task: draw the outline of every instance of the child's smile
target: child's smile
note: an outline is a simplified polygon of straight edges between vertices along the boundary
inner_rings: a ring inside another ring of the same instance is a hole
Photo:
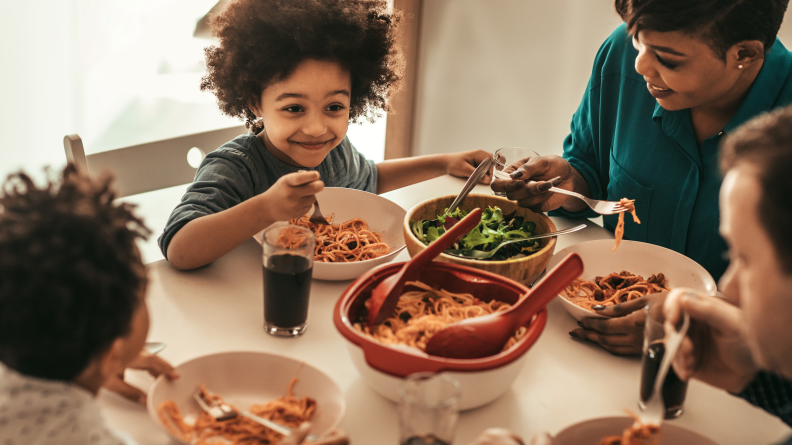
[[[264,88],[258,106],[251,105],[251,111],[264,120],[264,130],[259,135],[266,147],[275,157],[288,164],[299,167],[316,167],[322,162],[329,152],[343,140],[348,129],[351,80],[349,72],[335,62],[321,61],[309,59],[302,62],[288,78]]]

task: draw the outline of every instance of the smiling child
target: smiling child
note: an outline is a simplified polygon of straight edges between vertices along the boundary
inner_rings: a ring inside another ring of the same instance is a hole
[[[208,264],[276,221],[285,221],[307,214],[323,186],[352,188],[379,194],[445,174],[466,177],[490,154],[480,151],[414,157],[374,163],[355,150],[346,135],[349,123],[374,118],[388,109],[388,99],[400,84],[403,61],[395,40],[399,15],[388,10],[386,1],[290,0],[236,0],[212,21],[219,45],[206,48],[207,73],[200,88],[215,93],[223,113],[245,119],[250,132],[234,139],[207,156],[179,205],[174,210],[159,241],[163,253],[174,268],[189,269]]]

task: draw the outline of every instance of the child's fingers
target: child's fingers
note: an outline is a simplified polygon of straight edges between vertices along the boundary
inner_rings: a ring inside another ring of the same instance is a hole
[[[283,177],[287,185],[294,187],[300,186],[314,182],[320,180],[320,175],[318,171],[299,171],[283,176]]]
[[[113,376],[107,380],[104,386],[107,389],[118,394],[131,401],[144,405],[146,404],[146,394],[139,389],[132,386],[123,381],[123,375],[119,376]]]

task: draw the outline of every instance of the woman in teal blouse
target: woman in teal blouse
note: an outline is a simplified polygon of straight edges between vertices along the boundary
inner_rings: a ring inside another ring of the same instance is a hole
[[[557,215],[576,217],[596,217],[579,199],[546,191],[552,184],[597,199],[616,201],[626,197],[634,200],[641,224],[635,224],[627,217],[624,239],[653,243],[679,252],[698,262],[718,280],[727,266],[726,246],[718,231],[719,219],[718,193],[721,182],[717,161],[720,138],[756,115],[792,102],[792,56],[776,37],[789,0],[615,0],[616,8],[626,23],[618,27],[599,49],[586,91],[571,124],[571,132],[564,142],[564,156],[541,156],[530,160],[511,174],[512,180],[493,181],[492,189],[535,211],[555,211]],[[595,341],[615,354],[639,353],[644,311],[634,311],[646,303],[640,302],[624,307],[604,310],[605,315],[631,315],[603,321],[583,320],[581,328],[569,333],[574,337]],[[604,216],[605,228],[615,229],[617,215]]]

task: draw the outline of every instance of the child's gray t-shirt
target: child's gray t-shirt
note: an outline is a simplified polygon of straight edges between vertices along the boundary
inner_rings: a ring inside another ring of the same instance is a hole
[[[207,155],[200,165],[193,183],[188,188],[181,201],[171,213],[163,233],[158,240],[163,255],[167,258],[167,250],[172,237],[186,224],[194,219],[228,209],[267,190],[282,176],[302,170],[315,170],[319,172],[326,187],[342,187],[376,193],[377,183],[377,170],[374,162],[367,159],[355,149],[347,137],[315,168],[295,167],[287,164],[274,157],[265,147],[263,142],[251,132],[246,135],[241,135]]]

